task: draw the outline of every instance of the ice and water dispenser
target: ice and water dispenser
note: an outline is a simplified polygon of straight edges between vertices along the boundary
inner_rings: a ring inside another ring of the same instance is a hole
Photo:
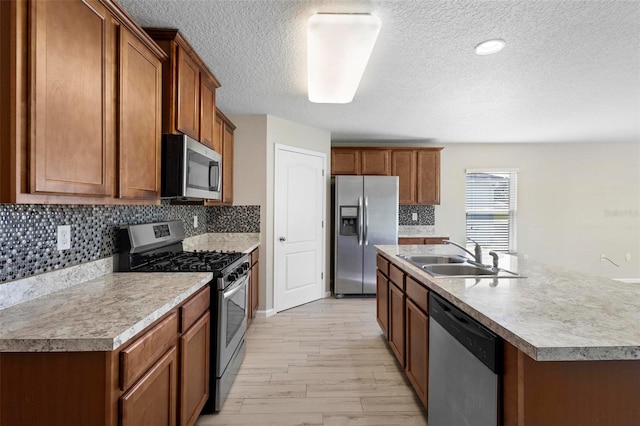
[[[347,236],[358,236],[358,206],[340,206],[340,223],[339,234]]]

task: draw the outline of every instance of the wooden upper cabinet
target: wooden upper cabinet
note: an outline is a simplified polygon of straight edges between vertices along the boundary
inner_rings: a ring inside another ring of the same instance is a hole
[[[418,150],[417,155],[417,204],[435,205],[440,204],[440,150]]]
[[[235,125],[218,109],[216,109],[215,126],[215,137],[214,142],[215,146],[220,146],[219,150],[214,148],[217,152],[221,153],[222,159],[222,194],[220,200],[205,200],[205,205],[233,205],[233,187],[234,153],[234,137]]]
[[[197,140],[200,140],[199,134],[200,120],[200,73],[197,64],[184,49],[178,47],[177,52],[177,105],[176,126],[177,130]]]
[[[0,29],[2,70],[0,77],[1,96],[0,157],[0,203],[117,204],[132,203],[159,204],[159,198],[161,62],[167,57],[153,41],[113,0],[70,0],[66,1],[1,1]]]
[[[360,150],[352,148],[333,148],[331,151],[331,175],[360,175]]]
[[[384,149],[339,148],[333,148],[331,151],[332,156],[331,175],[390,175],[390,150]]]
[[[416,150],[393,150],[391,153],[391,176],[399,176],[399,204],[416,204],[416,180],[417,154]]]
[[[370,149],[364,149],[360,151],[361,159],[361,166],[360,175],[379,175],[386,176],[390,175],[390,150]]]
[[[118,151],[120,168],[118,197],[123,198],[141,198],[158,199],[160,194],[161,124],[161,111],[162,105],[161,92],[162,74],[161,61],[142,43],[125,28],[120,29],[120,93],[119,104],[120,142]]]
[[[216,88],[214,83],[209,79],[203,76],[200,81],[201,88],[200,91],[200,142],[216,151],[220,154],[220,145],[216,146],[216,140],[215,133],[216,129],[215,122],[215,92]]]
[[[147,33],[153,38],[169,57],[163,68],[163,132],[174,134],[183,133],[216,150],[215,139],[215,90],[221,85],[197,53],[177,29],[146,28]]]
[[[222,171],[223,169],[222,182],[223,189],[222,194],[222,200],[223,204],[231,205],[233,202],[233,186],[234,154],[234,128],[225,123],[223,139],[222,160]]]
[[[331,175],[387,175],[399,177],[399,205],[432,205],[440,203],[440,152],[442,148],[376,148],[336,147],[331,150],[332,158]]]
[[[115,62],[115,26],[106,8],[98,0],[88,0],[84,2],[30,2],[30,27],[29,42],[31,83],[29,124],[30,140],[30,192],[107,196],[112,194],[112,187],[114,167],[113,155],[115,143],[114,115],[115,107],[112,101],[115,97],[114,71],[110,68]]]
[[[222,154],[222,150],[224,133],[224,129],[225,125],[221,118],[218,114],[214,114],[214,136],[213,141],[214,151],[218,152],[218,153]]]

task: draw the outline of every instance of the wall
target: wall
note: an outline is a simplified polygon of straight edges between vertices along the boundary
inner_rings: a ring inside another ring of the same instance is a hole
[[[327,154],[327,168],[330,168],[330,136],[329,132],[267,115],[229,115],[236,127],[234,142],[236,155],[243,160],[234,163],[234,191],[243,194],[243,198],[235,200],[237,204],[247,203],[261,205],[261,233],[260,304],[259,309],[268,315],[273,313],[274,305],[273,267],[274,175],[275,144],[289,145]],[[330,216],[329,212],[330,176],[326,173],[327,208],[326,253],[325,277],[329,277],[329,258]],[[329,291],[329,280],[325,278],[325,291]]]
[[[441,154],[441,204],[435,208],[435,218],[438,229],[450,234],[452,240],[462,242],[465,238],[465,168],[499,167],[518,168],[518,252],[520,256],[527,255],[529,259],[556,265],[564,265],[568,268],[611,278],[640,278],[640,144],[446,144]],[[620,268],[599,259],[603,253],[618,264]],[[630,253],[632,261],[625,261],[625,253]]]
[[[210,232],[258,232],[259,224],[259,206],[223,207],[211,207],[184,205],[171,206],[166,202],[158,206],[46,205],[0,204],[0,283],[31,276],[41,273],[108,257],[118,252],[117,230],[119,226],[138,223],[173,220],[184,220],[187,237]],[[56,243],[58,225],[71,225],[72,244],[70,250],[58,251]],[[198,228],[193,228],[193,216],[198,216]]]

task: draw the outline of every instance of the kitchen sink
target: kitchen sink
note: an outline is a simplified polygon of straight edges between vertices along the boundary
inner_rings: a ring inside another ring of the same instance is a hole
[[[448,256],[444,255],[439,256],[437,255],[397,255],[401,258],[420,266],[427,264],[455,264],[464,263],[466,260],[466,258],[462,256],[452,255]]]
[[[448,277],[462,277],[466,278],[471,277],[514,278],[525,278],[515,273],[502,269],[496,270],[490,266],[477,264],[464,256],[458,255],[416,255],[398,254],[397,256],[407,261],[420,268],[432,276],[437,278]]]
[[[496,276],[497,272],[490,268],[481,267],[469,264],[435,264],[431,265],[423,265],[422,268],[428,273],[434,276]]]

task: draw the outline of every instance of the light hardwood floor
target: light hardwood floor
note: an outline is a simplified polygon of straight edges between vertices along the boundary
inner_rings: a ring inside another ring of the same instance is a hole
[[[387,346],[375,318],[375,298],[342,299],[326,298],[279,313],[269,318],[255,319],[247,333],[247,355],[222,410],[218,415],[201,416],[196,425],[328,425],[426,425],[426,414],[395,358]]]

